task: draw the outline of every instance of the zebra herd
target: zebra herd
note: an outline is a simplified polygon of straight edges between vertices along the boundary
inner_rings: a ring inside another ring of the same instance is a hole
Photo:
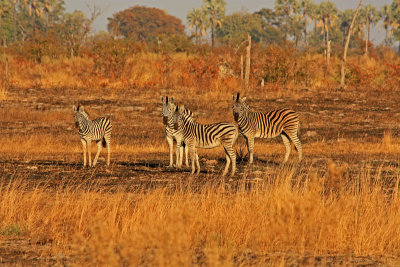
[[[295,111],[288,109],[278,109],[265,113],[263,112],[253,111],[246,101],[246,97],[241,98],[239,93],[232,96],[233,102],[233,114],[235,123],[221,122],[206,125],[197,123],[193,117],[193,113],[183,105],[176,105],[173,97],[161,97],[162,107],[163,122],[166,126],[165,131],[170,153],[169,167],[173,167],[173,141],[176,140],[176,168],[181,168],[183,160],[183,154],[185,150],[185,165],[189,166],[189,155],[190,153],[192,174],[200,172],[199,158],[197,152],[197,148],[214,148],[218,146],[223,146],[226,154],[226,164],[222,176],[226,175],[231,164],[231,175],[234,175],[236,168],[236,156],[234,148],[239,132],[242,134],[246,141],[249,157],[249,164],[252,164],[253,158],[254,138],[270,138],[281,136],[286,150],[284,160],[284,164],[289,159],[292,141],[298,153],[299,163],[302,159],[302,146],[298,136],[300,123],[297,115]],[[89,160],[89,166],[93,166],[95,166],[102,147],[107,146],[108,153],[107,164],[110,165],[110,143],[112,127],[111,122],[107,117],[101,117],[94,120],[90,120],[88,115],[84,110],[82,105],[77,107],[73,106],[75,123],[79,133],[83,147],[84,157],[84,166],[86,166],[86,148],[88,148]],[[98,148],[93,164],[91,165],[91,160],[90,145],[91,141],[96,141]]]

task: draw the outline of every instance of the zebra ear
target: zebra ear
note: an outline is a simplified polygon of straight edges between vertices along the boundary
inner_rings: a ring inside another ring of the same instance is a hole
[[[79,106],[78,109],[79,112],[83,112],[84,111],[84,107],[83,106]]]
[[[165,101],[163,96],[161,96],[161,100],[163,104]]]
[[[175,112],[179,112],[179,106],[176,106],[175,111]]]
[[[185,109],[184,105],[180,105],[179,108],[179,112],[182,113],[186,110]]]
[[[73,106],[73,111],[76,112],[77,110],[76,106],[74,104]]]
[[[232,97],[233,101],[236,101],[235,95],[232,95]]]
[[[171,104],[174,104],[174,97],[170,97],[170,99],[169,100]]]
[[[244,96],[241,100],[242,103],[246,101],[247,98],[245,97]]]

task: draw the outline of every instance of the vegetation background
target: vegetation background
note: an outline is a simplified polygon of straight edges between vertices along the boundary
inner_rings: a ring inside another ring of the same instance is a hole
[[[157,8],[136,6],[118,12],[108,19],[108,32],[92,33],[93,22],[104,11],[91,5],[89,16],[80,11],[68,13],[62,0],[0,1],[0,133],[0,263],[8,265],[199,265],[379,265],[398,265],[400,261],[399,202],[399,144],[398,131],[400,79],[400,63],[398,42],[400,38],[400,1],[396,0],[380,9],[370,5],[362,6],[353,31],[346,67],[346,86],[339,89],[344,40],[355,10],[340,11],[331,0],[316,4],[311,1],[277,0],[273,9],[264,8],[252,13],[245,11],[226,15],[224,0],[207,0],[186,15],[191,34],[186,33],[182,21]],[[284,146],[278,141],[256,141],[256,165],[246,168],[246,151],[241,137],[236,148],[239,159],[237,176],[224,180],[219,177],[224,160],[222,150],[200,151],[203,171],[198,177],[190,177],[187,171],[166,170],[168,153],[161,116],[160,95],[172,96],[193,110],[199,122],[231,121],[231,95],[239,91],[248,97],[250,104],[260,111],[286,106],[299,111],[305,159],[301,166],[291,164],[280,166]],[[114,125],[111,168],[106,169],[101,159],[95,169],[83,169],[80,141],[73,126],[71,105],[82,103],[93,118],[104,115],[110,116]],[[381,27],[385,32],[385,42],[375,45],[369,41],[371,27]],[[246,84],[246,56],[250,63],[249,80]]]

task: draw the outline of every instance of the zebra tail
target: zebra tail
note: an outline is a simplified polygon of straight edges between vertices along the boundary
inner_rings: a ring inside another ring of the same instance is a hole
[[[102,144],[103,148],[105,148],[107,143],[106,142],[105,138],[103,136],[102,140]]]

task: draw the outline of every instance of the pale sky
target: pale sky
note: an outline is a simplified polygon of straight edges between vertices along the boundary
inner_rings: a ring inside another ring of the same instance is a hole
[[[133,6],[140,5],[150,7],[154,7],[165,10],[170,14],[181,19],[184,25],[187,23],[186,18],[187,13],[194,8],[200,8],[203,3],[203,0],[65,0],[67,12],[72,12],[75,10],[81,10],[89,16],[89,10],[87,5],[91,6],[95,5],[104,11],[103,15],[98,17],[94,23],[94,27],[95,31],[106,30],[106,26],[108,22],[107,18],[112,17],[113,14]],[[245,9],[251,12],[259,11],[262,8],[273,8],[275,4],[275,0],[226,0],[226,15]],[[341,10],[350,9],[355,9],[360,1],[358,0],[330,0]],[[379,32],[380,23],[372,28],[371,40],[376,44],[381,43],[384,37],[383,29]],[[363,5],[370,4],[379,8],[386,4],[391,4],[393,0],[364,0]],[[320,4],[322,0],[314,0],[314,3]]]

